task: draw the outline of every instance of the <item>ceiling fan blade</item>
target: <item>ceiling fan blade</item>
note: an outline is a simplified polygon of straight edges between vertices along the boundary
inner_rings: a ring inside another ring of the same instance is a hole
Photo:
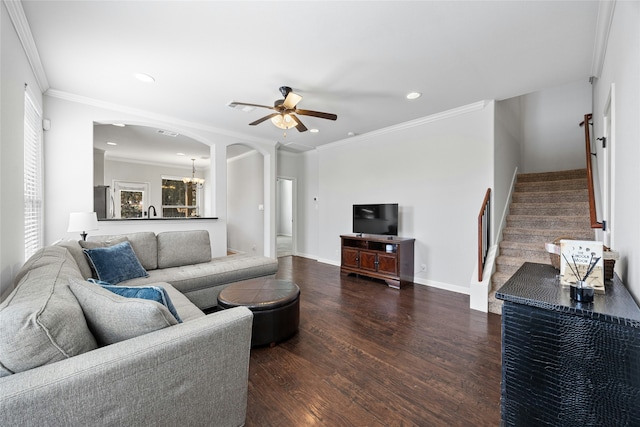
[[[272,109],[272,110],[275,109],[273,106],[269,106],[257,104],[248,103],[238,102],[232,101],[234,102],[229,103],[228,105],[233,108],[234,108],[238,106],[247,106],[263,108]]]
[[[337,115],[336,114],[320,112],[317,111],[305,110],[296,109],[295,112],[297,114],[316,117],[335,121],[337,119]]]
[[[286,109],[293,109],[299,103],[302,98],[303,97],[292,92],[289,92],[286,97],[283,104]]]
[[[272,113],[257,120],[249,124],[250,125],[254,126],[259,124],[274,117],[279,115],[281,113]]]
[[[304,132],[308,130],[304,124],[293,114],[289,114],[289,115],[296,123],[296,129],[300,132]]]

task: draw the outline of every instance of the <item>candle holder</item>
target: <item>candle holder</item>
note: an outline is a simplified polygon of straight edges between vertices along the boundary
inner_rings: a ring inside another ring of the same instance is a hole
[[[595,294],[595,289],[583,281],[578,281],[574,286],[573,283],[570,287],[570,296],[572,300],[583,303],[587,303],[592,302]]]

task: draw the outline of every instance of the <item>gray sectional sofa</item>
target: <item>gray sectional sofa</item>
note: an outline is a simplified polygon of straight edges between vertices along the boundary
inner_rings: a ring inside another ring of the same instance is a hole
[[[132,249],[146,276],[119,282],[117,288],[160,290],[159,294],[170,299],[171,307],[154,301],[124,297],[107,290],[108,286],[86,281],[99,261],[89,260],[77,242],[61,242],[41,249],[25,263],[16,278],[16,288],[0,305],[0,425],[76,426],[99,425],[213,425],[228,426],[243,425],[246,414],[248,368],[253,314],[247,308],[240,307],[205,315],[200,309],[215,305],[219,291],[230,282],[276,273],[278,260],[240,255],[211,259],[208,232],[137,233],[121,236],[94,237],[86,249],[103,254],[117,246]]]

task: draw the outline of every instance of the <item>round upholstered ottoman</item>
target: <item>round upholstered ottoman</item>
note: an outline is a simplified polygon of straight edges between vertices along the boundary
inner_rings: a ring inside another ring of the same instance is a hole
[[[231,284],[221,291],[218,297],[218,305],[224,309],[240,306],[244,306],[250,309],[254,314],[251,346],[273,345],[290,337],[297,332],[299,323],[299,309],[300,289],[294,282],[263,277],[243,281]]]

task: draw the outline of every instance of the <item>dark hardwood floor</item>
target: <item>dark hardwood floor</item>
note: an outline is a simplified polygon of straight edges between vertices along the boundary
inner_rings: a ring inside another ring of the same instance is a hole
[[[388,287],[382,282],[360,277],[341,276],[337,267],[298,257],[281,257],[278,277],[294,280],[301,287],[300,326],[298,334],[277,346],[251,349],[248,402],[246,426],[468,426],[498,426],[500,421],[501,334],[500,316],[470,310],[468,296],[414,284],[399,291]]]

